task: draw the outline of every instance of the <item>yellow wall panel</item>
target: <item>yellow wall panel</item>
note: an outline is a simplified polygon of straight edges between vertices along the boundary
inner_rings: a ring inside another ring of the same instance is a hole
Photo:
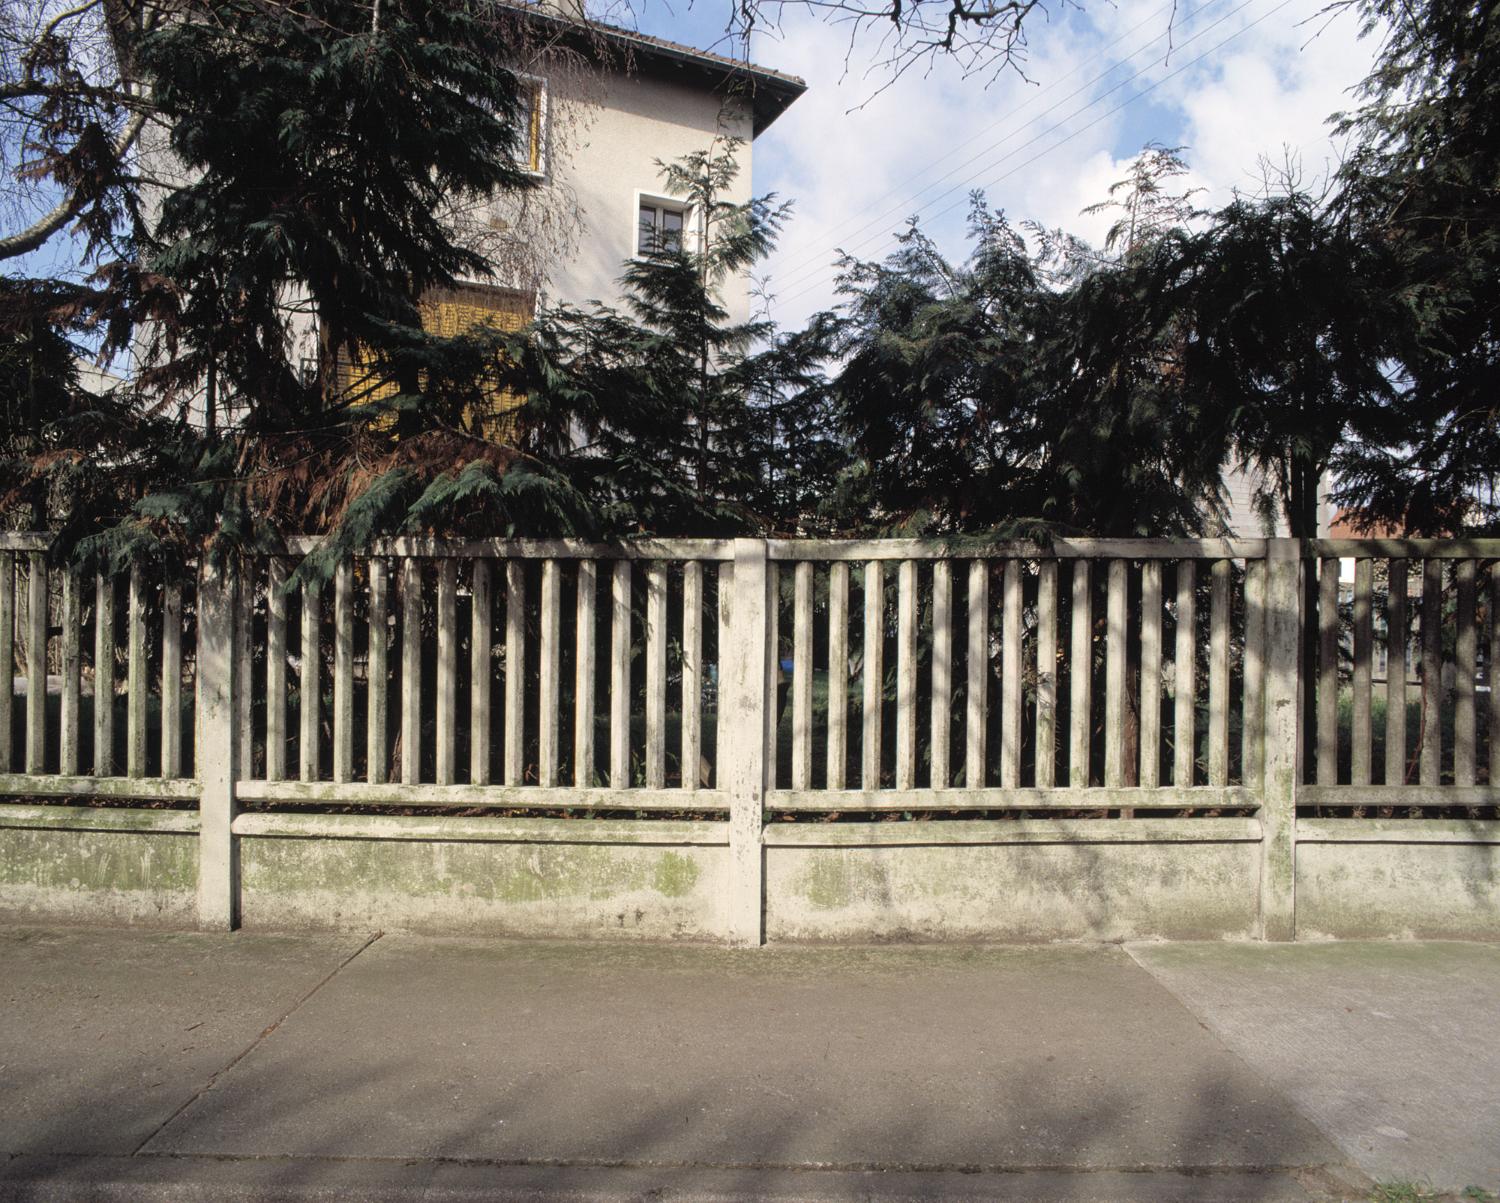
[[[534,294],[486,285],[461,285],[455,288],[430,292],[419,305],[424,330],[443,337],[454,337],[483,326],[512,333],[524,327],[534,316]],[[521,403],[522,397],[495,384],[484,390],[485,402],[480,408],[470,407],[463,416],[464,428],[493,441],[506,441],[510,435],[511,416]],[[374,382],[361,354],[352,360],[341,354],[335,379],[341,395],[357,403],[393,398],[398,390],[393,382]],[[394,420],[389,414],[377,419],[376,427],[388,427]]]

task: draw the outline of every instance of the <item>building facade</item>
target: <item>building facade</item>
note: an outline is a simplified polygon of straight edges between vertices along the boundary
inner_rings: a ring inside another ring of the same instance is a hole
[[[424,304],[424,321],[448,335],[484,322],[515,330],[546,306],[616,304],[621,298],[618,282],[630,259],[658,247],[695,246],[702,233],[701,215],[664,183],[662,167],[695,152],[734,154],[739,170],[725,201],[744,203],[752,197],[753,142],[806,88],[799,78],[674,43],[541,8],[531,18],[541,31],[535,50],[516,68],[525,86],[525,137],[518,151],[537,185],[530,190],[455,204],[451,220],[498,267],[495,279],[467,281]],[[723,300],[732,321],[745,321],[750,313],[750,280],[746,275],[726,283]],[[299,355],[316,364],[316,328],[310,321],[297,331]]]

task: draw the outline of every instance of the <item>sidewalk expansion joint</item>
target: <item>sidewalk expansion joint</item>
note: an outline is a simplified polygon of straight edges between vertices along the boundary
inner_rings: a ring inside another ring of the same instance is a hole
[[[1285,1091],[1271,1082],[1267,1075],[1231,1046],[1222,1034],[1209,1025],[1205,1018],[1168,982],[1156,974],[1147,963],[1137,956],[1131,942],[1124,942],[1121,946],[1125,954],[1138,970],[1149,978],[1216,1043],[1225,1055],[1233,1059],[1249,1074],[1263,1083],[1267,1091],[1278,1099],[1286,1110],[1302,1119],[1332,1147],[1350,1158],[1349,1165],[1354,1167],[1353,1152],[1347,1148],[1309,1112],[1296,1103]]]
[[[105,1161],[114,1159],[214,1163],[305,1163],[335,1165],[418,1165],[510,1169],[659,1170],[751,1171],[818,1174],[849,1173],[964,1174],[968,1175],[1095,1174],[1170,1175],[1194,1178],[1285,1175],[1317,1175],[1348,1167],[1307,1164],[1206,1164],[1136,1163],[1097,1165],[1058,1163],[964,1163],[880,1161],[810,1161],[798,1162],[694,1159],[497,1157],[450,1155],[406,1155],[268,1154],[209,1152],[147,1151],[127,1155],[91,1154],[51,1154],[55,1157]]]
[[[146,1154],[147,1147],[209,1091],[238,1064],[276,1031],[286,1020],[306,1003],[353,961],[383,936],[384,932],[378,931],[373,933],[314,985],[292,1003],[290,1007],[257,1035],[249,1044],[209,1077],[205,1083],[178,1107],[133,1150],[130,1156],[158,1156],[162,1154]]]

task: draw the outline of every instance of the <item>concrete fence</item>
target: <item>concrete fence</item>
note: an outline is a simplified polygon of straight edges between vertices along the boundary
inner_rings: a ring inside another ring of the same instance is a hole
[[[732,940],[1254,938],[1417,935],[1494,939],[1500,927],[1500,705],[1488,686],[1500,653],[1500,541],[1074,540],[1049,545],[775,540],[384,542],[339,567],[327,587],[292,575],[313,540],[232,568],[92,578],[49,566],[44,536],[0,535],[0,545],[0,861],[0,915],[230,927],[370,926],[445,931]]]

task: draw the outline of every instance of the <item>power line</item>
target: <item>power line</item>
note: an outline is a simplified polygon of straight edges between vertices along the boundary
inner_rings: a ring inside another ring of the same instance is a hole
[[[987,151],[1002,144],[1020,131],[1015,129],[987,145],[984,151],[960,163],[943,175],[925,185],[912,197],[903,192],[908,186],[927,176],[936,168],[968,147],[993,133],[1003,123],[997,122],[987,128],[977,131],[943,155],[899,180],[877,197],[866,202],[829,232],[829,237],[837,238],[862,215],[870,212],[893,197],[902,196],[902,206],[936,186]],[[1015,125],[1015,119],[1034,104],[1103,56],[1102,50],[1039,90],[1008,115],[1004,124]],[[1119,67],[1170,34],[1170,29],[1151,38],[1061,99],[1058,103],[1066,102],[1095,85]],[[1128,30],[1105,49],[1116,47],[1141,29],[1173,11],[1175,3],[1169,2]],[[1211,4],[1203,4],[1189,14],[1189,18],[1197,15]],[[873,222],[868,222],[852,231],[856,235],[862,233]],[[884,212],[875,221],[884,220]]]
[[[1051,126],[1041,131],[1004,154],[984,164],[978,171],[982,172],[990,170],[1061,129],[1071,121],[1085,113],[1145,74],[1151,68],[1149,64],[1116,83],[1106,91],[1094,97]],[[810,276],[817,279],[833,269],[833,265],[809,260],[793,268],[788,279],[788,284],[795,285]],[[1200,55],[1197,59],[1191,60],[1181,68],[1102,115],[1083,129],[1090,128],[1104,118],[1112,115],[1183,70],[1202,60],[1207,55]],[[1185,46],[1202,37],[1248,7],[1254,0],[1242,0],[1239,4],[1224,13],[1185,42]],[[972,175],[956,185],[942,190],[926,203],[933,203],[962,190],[967,192],[976,176]],[[872,222],[866,223],[862,230],[879,225],[894,215],[910,211],[906,203],[888,209]],[[1085,89],[1090,85],[1085,85],[1038,115],[1038,119],[1044,118],[1058,109],[1066,101]],[[996,148],[1008,139],[1003,139],[959,166],[965,167],[983,158],[988,151]],[[855,245],[856,249],[869,245],[872,239],[865,239]],[[1238,34],[1234,34],[1207,53],[1212,53]],[[1112,67],[1095,79],[1104,78],[1113,71]],[[807,290],[803,289],[792,295],[799,296]],[[950,178],[955,172],[949,172],[943,179]]]
[[[1024,131],[1025,126],[1018,126],[986,144],[983,148],[919,190],[913,195],[903,196],[900,202],[884,210],[849,233],[847,237],[858,237],[871,228],[881,225],[897,214],[910,211],[910,206],[920,200],[925,194],[1000,147]],[[1085,82],[1038,113],[1030,124],[1040,121],[1069,101],[1091,89],[1166,35],[1158,35],[1117,60]],[[1093,97],[1080,111],[1084,111],[1091,105],[1102,102],[1106,97],[1128,84],[1145,72],[1149,67],[1142,67],[1129,77],[1119,82],[1101,95]],[[881,196],[880,200],[865,206],[857,212],[868,212],[873,206],[898,193],[902,187],[925,174],[926,168],[911,175]],[[787,282],[794,285],[803,277],[822,268],[823,264],[815,262],[808,262],[794,268]],[[954,153],[993,132],[994,126],[973,136],[945,158],[949,158]],[[836,227],[830,236],[836,240],[850,223],[846,220],[841,226]],[[1186,45],[1211,30],[1215,25],[1210,25],[1187,40]],[[1211,6],[1211,2],[1199,6],[1188,16],[1195,16]],[[1084,62],[1063,78],[1069,78],[1084,68]],[[1017,111],[1023,111],[1032,102],[1028,102]],[[945,191],[938,193],[938,197],[948,195]],[[1231,13],[1220,18],[1218,23],[1227,18]],[[1029,142],[1016,149],[1024,149]],[[1089,61],[1096,61],[1101,55]],[[937,163],[944,161],[940,158]]]
[[[985,181],[986,188],[1006,179],[1099,124],[1214,54],[1233,41],[1291,4],[1294,0],[1282,0],[1275,7],[1225,38],[1206,51],[1146,87],[1001,175]],[[1045,131],[987,165],[983,170],[989,170],[1045,137],[1061,129],[1071,120],[1094,106],[1101,97],[1077,110]],[[821,267],[816,274],[814,282],[779,300],[782,304],[794,301],[822,286],[828,273],[837,271],[837,265],[829,264]],[[945,215],[964,202],[960,201],[933,214],[917,214],[930,221]],[[1244,0],[1241,4],[1214,22],[1210,29],[1247,7],[1252,0]],[[961,187],[974,184],[974,176],[963,184],[946,190],[935,199],[950,195]],[[1110,90],[1111,92],[1139,77],[1141,71]],[[793,278],[802,279],[808,273],[802,268],[797,268]],[[868,239],[856,245],[855,249],[870,245],[875,239]],[[895,236],[887,234],[880,241],[885,243]]]

